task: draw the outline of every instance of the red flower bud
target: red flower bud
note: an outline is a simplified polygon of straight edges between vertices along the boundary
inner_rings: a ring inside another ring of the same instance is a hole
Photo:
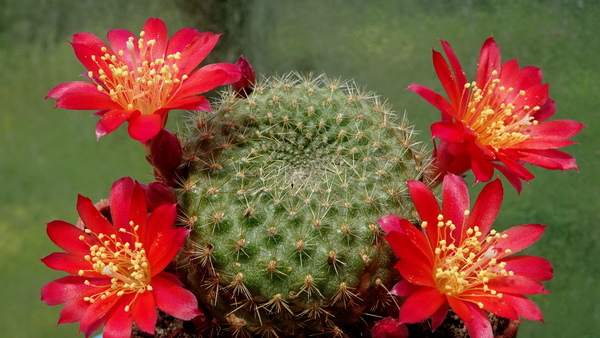
[[[376,322],[372,329],[372,338],[407,338],[409,335],[408,328],[397,319],[392,317],[388,317]]]
[[[153,182],[146,185],[141,185],[144,191],[146,197],[146,201],[148,206],[149,212],[151,212],[155,209],[162,204],[177,204],[177,198],[175,192],[170,188],[164,184],[160,182]]]
[[[253,68],[247,60],[241,56],[235,64],[239,68],[242,73],[240,80],[232,84],[233,89],[237,92],[238,97],[245,98],[252,93],[253,89],[256,79],[255,73]]]
[[[147,157],[148,162],[154,166],[155,176],[157,180],[162,182],[168,186],[172,186],[176,185],[183,154],[181,145],[176,135],[165,129],[162,129],[156,136],[149,141],[149,154]]]

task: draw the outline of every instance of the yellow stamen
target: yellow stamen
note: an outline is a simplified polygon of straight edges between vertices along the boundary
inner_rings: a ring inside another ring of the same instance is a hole
[[[132,226],[133,232],[129,232],[127,229],[121,228],[118,232],[130,235],[133,246],[128,242],[122,243],[123,239],[114,234],[108,235],[101,233],[97,234],[88,229],[85,232],[95,237],[99,240],[104,238],[109,240],[102,241],[102,246],[96,245],[90,246],[90,254],[83,257],[91,263],[91,270],[111,278],[109,285],[94,285],[99,287],[103,287],[103,291],[90,297],[85,297],[84,300],[91,303],[95,300],[100,299],[104,299],[113,295],[120,296],[130,293],[142,293],[153,288],[149,285],[151,276],[150,266],[145,251],[137,233],[139,225]],[[78,272],[80,276],[86,273],[83,269]],[[90,285],[90,282],[86,280],[86,285]]]
[[[96,73],[89,71],[88,76],[97,85],[98,91],[103,92],[110,96],[112,100],[128,110],[138,110],[143,114],[150,114],[167,105],[176,92],[180,90],[182,82],[187,79],[188,75],[180,75],[177,63],[181,58],[181,52],[165,56],[167,58],[150,60],[152,49],[156,42],[155,40],[146,41],[140,38],[135,45],[134,38],[130,37],[126,42],[127,51],[119,50],[116,55],[110,54],[106,47],[102,47],[102,55],[92,56],[92,60],[101,68]],[[132,68],[126,63],[123,57],[128,53]],[[107,75],[104,69],[110,70]]]
[[[493,246],[500,238],[505,238],[506,234],[501,235],[493,230],[484,236],[478,226],[473,226],[465,231],[466,237],[459,240],[453,236],[453,231],[457,226],[450,220],[444,221],[443,215],[438,215],[438,221],[443,225],[437,228],[438,236],[438,241],[434,246],[434,262],[433,275],[438,289],[441,293],[458,298],[465,292],[480,290],[501,297],[495,290],[490,289],[487,283],[498,276],[506,276],[514,274],[514,272],[505,270],[506,262],[498,262],[498,259],[510,253],[510,249],[500,250]],[[483,303],[477,303],[478,306],[483,307]],[[465,225],[468,219],[464,218]],[[470,213],[465,212],[466,217]]]
[[[526,90],[519,90],[518,95],[511,94],[516,89],[512,88],[507,89],[503,86],[497,86],[501,81],[497,78],[491,79],[480,88],[475,81],[463,87],[468,93],[468,99],[465,106],[457,107],[463,114],[462,119],[473,132],[477,134],[477,139],[480,143],[497,151],[501,148],[508,148],[531,137],[526,132],[529,126],[538,124],[531,115],[539,109],[539,107],[522,106],[517,110],[513,102],[527,95]],[[493,78],[499,73],[495,70],[491,73]]]

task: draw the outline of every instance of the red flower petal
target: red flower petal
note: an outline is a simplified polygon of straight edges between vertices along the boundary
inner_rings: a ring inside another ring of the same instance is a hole
[[[510,249],[512,254],[516,253],[528,247],[540,238],[547,226],[537,224],[528,224],[526,225],[514,226],[501,233],[502,236],[507,234],[508,238],[499,238],[494,246],[500,251]]]
[[[393,295],[404,297],[408,296],[416,291],[421,288],[421,286],[414,284],[411,283],[406,280],[403,279],[395,285],[390,291],[389,293]]]
[[[88,82],[78,81],[74,81],[61,84],[56,86],[47,94],[46,98],[57,99],[64,95],[71,94],[87,93],[90,94],[100,94],[96,85],[92,83]]]
[[[122,338],[131,336],[132,326],[132,317],[130,313],[125,311],[125,307],[133,301],[133,294],[128,294],[121,297],[111,297],[117,299],[117,302],[111,306],[109,311],[106,315],[106,318],[102,334],[102,338]]]
[[[438,51],[432,50],[432,56],[433,62],[436,73],[449,98],[453,105],[459,104],[461,100],[463,88],[459,88],[453,73],[443,57]]]
[[[429,264],[433,264],[433,255],[430,243],[422,232],[419,230],[411,223],[407,219],[400,222],[404,234],[404,238],[408,239],[410,241],[406,245],[414,246],[414,249],[420,252],[419,257],[425,262]],[[415,253],[409,253],[407,255],[413,256]],[[402,249],[401,251],[406,251]]]
[[[73,323],[80,321],[87,307],[91,304],[83,299],[86,297],[90,297],[99,291],[95,288],[93,288],[81,293],[67,301],[61,310],[60,313],[58,324]]]
[[[417,181],[407,181],[408,190],[418,212],[422,220],[428,223],[428,227],[426,227],[427,235],[430,243],[438,243],[437,226],[437,218],[441,213],[439,206],[435,197],[431,191],[423,182]]]
[[[531,126],[527,134],[535,138],[540,137],[557,137],[568,138],[575,135],[583,129],[585,125],[577,121],[571,120],[556,120],[552,121],[548,121],[537,125]]]
[[[77,208],[80,218],[87,228],[97,235],[101,233],[108,236],[115,234],[115,230],[111,223],[97,210],[93,203],[89,198],[78,195]]]
[[[200,34],[197,30],[190,28],[183,28],[175,33],[169,40],[167,45],[167,49],[164,55],[170,55],[175,54],[178,52],[182,52],[186,47],[190,46],[193,40]],[[207,36],[215,35],[213,33],[207,32]],[[198,60],[196,65],[200,63],[203,60]]]
[[[133,191],[136,184],[130,177],[125,177],[114,182],[111,188],[109,202],[110,200],[110,209],[112,221],[114,225],[114,229],[118,229],[123,228],[129,231],[131,227],[129,223],[131,221],[130,216],[131,207]]]
[[[158,315],[155,302],[154,297],[152,292],[144,292],[137,295],[137,297],[131,306],[130,312],[133,320],[139,329],[145,332],[153,335]]]
[[[110,133],[115,130],[132,116],[137,111],[117,109],[112,109],[114,110],[110,110],[103,114],[99,122],[103,127],[102,132],[103,130],[103,135]]]
[[[181,98],[206,92],[223,85],[230,84],[239,80],[242,74],[238,67],[233,64],[227,63],[218,63],[204,66],[190,75],[188,79],[184,81],[180,89],[177,93],[171,100],[175,101]]]
[[[412,84],[407,87],[407,89],[411,90],[420,96],[435,107],[440,110],[442,110],[440,106],[438,105],[436,97],[439,95],[434,92],[434,91],[428,88],[418,84]]]
[[[448,307],[446,306],[440,306],[440,308],[432,315],[431,320],[431,325],[432,331],[434,331],[442,324],[446,317],[448,312]]]
[[[442,208],[445,221],[451,220],[456,225],[456,229],[453,233],[457,241],[461,242],[463,237],[458,237],[467,231],[463,226],[466,225],[465,218],[465,211],[470,210],[470,203],[468,189],[465,181],[460,176],[449,174],[443,178],[442,201]]]
[[[154,241],[153,246],[148,259],[154,262],[153,271],[153,275],[166,268],[173,258],[180,250],[185,238],[191,230],[189,230],[182,228],[179,228],[168,231],[164,231],[161,233],[164,237],[160,236]],[[164,243],[166,242],[165,238],[172,238],[171,243]],[[155,247],[160,245],[162,247]]]
[[[186,32],[181,35],[181,40],[176,32],[169,42],[167,53],[172,54],[177,51],[181,51],[181,57],[177,63],[182,74],[188,74],[201,63],[212,50],[218,41],[220,34],[215,34],[211,32],[198,33],[196,30],[196,36],[188,43],[183,44],[189,36],[191,36],[190,32]]]
[[[163,108],[168,109],[174,109],[191,110],[195,110],[210,111],[210,103],[205,97],[201,96],[192,96],[190,97],[182,98],[170,103]]]
[[[511,157],[503,156],[499,157],[502,163],[512,172],[520,178],[526,181],[528,181],[535,176],[518,161],[514,159],[519,157],[520,159],[521,155],[518,156]]]
[[[448,300],[449,305],[452,309],[461,319],[464,323],[470,322],[474,319],[471,313],[470,309],[467,305],[468,302],[463,301],[455,297],[447,297],[447,302]]]
[[[535,256],[512,256],[510,257],[506,257],[498,260],[499,263],[503,262],[507,263],[505,267],[506,271],[513,271],[515,275],[519,275],[536,280],[549,280],[553,278],[553,271],[552,264],[547,260],[543,258]]]
[[[525,297],[520,295],[504,294],[503,297],[507,303],[511,304],[516,311],[519,317],[531,320],[536,320],[543,321],[542,311],[531,301]]]
[[[95,238],[93,238],[77,227],[67,222],[57,220],[47,224],[47,233],[50,239],[58,246],[62,249],[70,253],[83,256],[90,253],[89,247],[97,242]],[[79,236],[85,236],[85,241],[79,240]]]
[[[146,43],[151,40],[154,40],[154,44],[151,45],[151,48],[147,48],[145,51],[146,56],[145,60],[165,59],[166,55],[166,51],[168,42],[168,33],[166,25],[161,19],[155,18],[149,18],[143,26],[142,30],[146,34],[142,37]]]
[[[52,306],[62,304],[77,296],[87,290],[95,287],[86,285],[83,283],[88,278],[76,276],[66,276],[50,282],[45,285],[44,286],[41,291],[41,300],[45,302],[48,305]]]
[[[495,78],[499,78],[500,74],[501,62],[501,57],[500,50],[495,41],[493,37],[489,37],[484,43],[481,50],[479,57],[477,69],[476,84],[481,88],[488,84],[491,84],[491,79]],[[497,75],[492,75],[492,73],[495,69],[498,73]]]
[[[484,158],[480,155],[474,156],[472,152],[471,160],[472,158],[471,164],[473,172],[476,178],[476,182],[487,182],[491,180],[493,176],[494,170],[494,166],[489,161],[489,160]]]
[[[389,214],[377,220],[380,224],[380,228],[387,233],[394,232],[398,232],[402,234],[404,234],[404,232],[401,227],[400,224],[402,222],[403,218],[393,214]]]
[[[514,275],[512,276],[501,276],[491,279],[487,284],[489,288],[496,291],[500,293],[524,294],[550,293],[545,290],[543,284],[530,278],[522,276]]]
[[[138,229],[136,232],[139,237],[139,242],[146,244],[148,243],[145,237],[147,227],[148,207],[147,209],[146,199],[143,188],[139,184],[135,184],[131,193],[129,209],[129,220],[134,227],[138,225]],[[167,224],[174,224],[174,219],[172,223],[167,223],[163,224],[163,228]]]
[[[418,261],[420,266],[423,265],[426,269],[431,270],[430,267],[433,262],[433,259],[428,241],[421,232],[416,229],[407,219],[400,219],[399,223],[401,227],[402,232],[391,231],[390,233],[383,237],[390,245],[396,254],[401,258]]]
[[[536,67],[530,66],[526,66],[518,70],[518,72],[515,83],[510,86],[514,86],[512,87],[523,89],[527,91],[533,87],[539,86],[543,79],[541,69]],[[544,103],[547,99],[548,95],[547,92],[543,99]],[[517,59],[514,60],[517,68],[518,69]],[[547,85],[541,85],[547,87]],[[533,96],[532,94],[528,96]]]
[[[92,334],[99,330],[102,325],[104,322],[104,318],[102,318],[89,325],[84,329],[79,330],[82,331],[83,331],[86,338],[90,337]]]
[[[539,110],[532,115],[537,122],[541,122],[546,120],[555,114],[556,109],[556,105],[554,100],[550,98],[549,98],[547,102],[541,106]]]
[[[527,106],[531,107],[540,106],[544,104],[548,100],[549,96],[548,84],[544,85],[537,85],[530,87],[521,89],[527,94],[523,95],[518,95],[514,92],[516,96],[512,102],[515,107],[515,109],[520,110]],[[525,116],[524,112],[522,115]]]
[[[547,149],[551,149],[565,147],[576,143],[565,138],[556,136],[548,136],[541,138],[531,138],[523,141],[513,146],[513,149],[540,149],[542,150]]]
[[[547,150],[522,150],[521,153],[525,156],[520,159],[523,161],[534,164],[544,168],[555,170],[561,170],[578,169],[575,159],[570,155],[564,152],[553,149],[549,149]]]
[[[486,313],[476,305],[466,301],[466,305],[470,310],[473,316],[473,320],[469,322],[465,322],[465,326],[471,338],[493,338],[493,332],[488,318]]]
[[[82,316],[80,322],[80,330],[82,331],[95,324],[99,320],[103,319],[104,316],[109,312],[116,302],[125,298],[130,298],[131,294],[127,294],[121,297],[118,297],[115,295],[108,297],[104,299],[99,298],[88,306]],[[97,290],[97,292],[101,292],[104,290]]]
[[[498,214],[503,198],[503,190],[501,181],[497,179],[485,185],[478,196],[468,220],[467,226],[462,229],[464,231],[477,225],[484,236],[488,234]]]
[[[501,164],[494,163],[494,167],[500,171],[507,179],[511,185],[515,188],[519,195],[522,189],[522,182],[519,176],[518,176],[513,172],[505,166]]]
[[[400,321],[403,323],[418,323],[423,321],[430,317],[438,310],[440,306],[445,306],[446,297],[439,292],[436,288],[423,287],[408,297],[400,310]]]
[[[121,106],[112,100],[109,96],[97,90],[94,92],[81,92],[64,94],[57,99],[56,103],[56,107],[73,110],[98,110],[121,109]]]
[[[93,34],[89,33],[80,33],[73,35],[73,41],[71,44],[78,59],[84,66],[87,69],[94,72],[94,75],[99,76],[98,70],[102,69],[108,77],[112,79],[112,72],[104,61],[99,60],[96,56],[101,56],[107,53],[112,54],[109,46],[103,42],[100,38]],[[107,49],[106,53],[101,50],[103,47]]]
[[[133,116],[129,121],[129,125],[128,130],[129,134],[132,138],[141,142],[145,144],[149,140],[155,136],[159,133],[163,126],[163,117],[159,114],[150,114],[146,115],[141,115]]]
[[[466,136],[464,129],[457,129],[461,126],[453,122],[445,121],[441,121],[432,124],[430,128],[431,133],[433,137],[436,137],[448,142],[462,142],[466,140]]]
[[[128,66],[130,70],[134,70],[141,64],[142,60],[140,60],[140,51],[138,47],[138,41],[136,36],[131,32],[127,30],[123,29],[113,29],[108,32],[107,35],[108,40],[111,45],[112,49],[119,60],[123,62]],[[132,38],[133,47],[131,52],[127,46],[128,38]],[[136,63],[134,65],[131,55],[132,50],[134,54],[136,59]]]
[[[63,271],[73,275],[77,275],[81,269],[87,272],[82,276],[91,277],[99,277],[100,274],[86,271],[92,269],[90,262],[86,261],[82,256],[68,253],[58,252],[54,252],[40,260],[51,269]]]
[[[394,266],[400,273],[403,278],[412,284],[434,288],[436,287],[435,281],[432,276],[432,270],[431,265],[424,261],[406,258],[401,258]]]
[[[452,70],[456,79],[457,86],[462,90],[462,88],[467,82],[466,76],[463,69],[456,56],[453,50],[450,46],[446,41],[440,40],[440,42],[445,53],[452,68]]]
[[[469,300],[476,303],[479,302],[483,303],[485,310],[494,314],[501,317],[510,319],[519,320],[517,312],[511,304],[507,302],[504,298],[499,298],[482,292],[469,297],[464,296],[463,298]]]
[[[154,263],[163,258],[165,250],[166,252],[176,237],[178,230],[174,228],[169,229],[165,229],[165,224],[175,224],[176,216],[176,204],[162,204],[154,210],[148,219],[146,230],[141,236],[144,236],[144,243],[147,243],[150,247],[148,250],[148,258],[150,262]],[[156,254],[159,252],[163,254]],[[177,243],[180,245],[183,243]]]
[[[177,318],[185,320],[190,320],[202,313],[199,311],[197,301],[194,295],[190,292],[171,280],[171,278],[176,278],[168,273],[164,272],[153,277],[150,285],[152,285],[156,303],[159,309]]]

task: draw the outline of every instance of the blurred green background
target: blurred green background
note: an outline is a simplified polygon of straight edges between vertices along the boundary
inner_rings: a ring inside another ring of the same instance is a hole
[[[45,234],[45,223],[55,219],[76,222],[76,194],[98,200],[107,196],[112,181],[127,175],[146,183],[152,180],[151,169],[144,159],[142,146],[128,137],[124,128],[96,142],[94,130],[97,119],[91,113],[55,109],[53,100],[44,101],[45,94],[56,84],[77,80],[84,69],[76,59],[68,42],[74,33],[88,31],[104,38],[108,29],[125,28],[138,34],[147,17],[161,17],[172,32],[187,26],[225,33],[210,62],[234,62],[242,52],[260,74],[273,74],[296,70],[352,79],[388,99],[398,113],[406,113],[422,133],[424,143],[429,139],[428,126],[438,118],[439,112],[405,87],[414,82],[442,91],[431,64],[431,47],[441,51],[437,38],[450,42],[472,80],[482,42],[492,34],[501,48],[504,61],[518,57],[521,66],[533,65],[541,68],[558,107],[555,119],[576,119],[589,126],[573,139],[580,144],[565,149],[576,157],[581,170],[564,173],[531,168],[536,176],[519,197],[510,187],[495,227],[500,230],[517,224],[536,223],[550,225],[543,237],[525,253],[547,257],[554,265],[556,278],[544,284],[553,294],[532,297],[543,310],[546,324],[524,321],[518,337],[597,337],[600,330],[600,244],[600,181],[596,167],[600,165],[600,151],[592,145],[599,140],[600,72],[597,59],[600,52],[600,2],[588,0],[532,0],[448,1],[350,0],[278,1],[256,0],[186,1],[122,1],[0,0],[0,305],[0,325],[2,337],[74,337],[77,332],[77,324],[55,327],[61,307],[48,307],[39,300],[42,285],[64,274],[46,268],[38,259],[56,250]],[[170,125],[174,129],[185,113],[173,112]],[[483,186],[476,185],[473,194]]]

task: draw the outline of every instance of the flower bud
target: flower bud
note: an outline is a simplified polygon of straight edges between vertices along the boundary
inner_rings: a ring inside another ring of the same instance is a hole
[[[408,328],[397,319],[392,317],[387,317],[377,322],[376,322],[372,329],[372,338],[407,338],[409,335]]]
[[[154,166],[156,179],[164,183],[168,186],[172,186],[176,185],[179,170],[183,155],[182,147],[176,135],[165,129],[162,129],[155,137],[150,140],[149,153],[147,157],[148,162]]]
[[[239,68],[242,73],[240,80],[232,84],[233,89],[236,91],[238,97],[245,98],[252,93],[253,89],[256,79],[255,73],[253,68],[247,60],[241,56],[240,56],[235,65]]]

